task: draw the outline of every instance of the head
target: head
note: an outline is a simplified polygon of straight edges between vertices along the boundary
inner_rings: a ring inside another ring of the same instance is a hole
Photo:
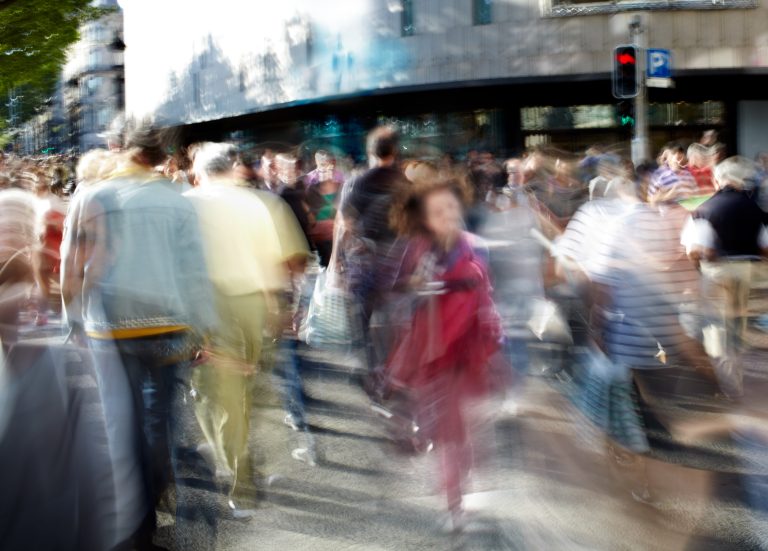
[[[655,162],[651,161],[646,161],[638,164],[635,169],[635,173],[638,179],[650,179],[655,171],[657,171],[659,167]]]
[[[749,189],[756,184],[758,177],[758,172],[755,163],[746,157],[738,156],[734,156],[724,160],[716,166],[713,173],[715,186],[719,190],[727,187],[739,190]]]
[[[517,158],[510,158],[505,163],[505,168],[507,176],[507,184],[511,187],[518,187],[523,184],[523,165],[521,160]]]
[[[399,136],[396,130],[390,126],[381,126],[374,129],[368,134],[366,144],[366,150],[369,161],[369,166],[373,167],[380,166],[391,166],[395,163],[399,149]]]
[[[700,143],[706,147],[710,147],[718,143],[718,138],[719,138],[718,134],[716,130],[711,129],[704,132],[700,141]]]
[[[679,144],[670,144],[666,146],[666,165],[672,170],[676,171],[686,167],[687,161],[684,148]]]
[[[755,156],[755,161],[759,168],[763,171],[768,171],[768,152],[760,152]]]
[[[149,121],[142,121],[128,131],[125,143],[126,147],[130,152],[131,159],[134,163],[149,169],[163,165],[167,157],[166,148],[169,144],[170,139],[170,131],[165,129],[161,129],[157,127]]]
[[[260,160],[260,167],[261,177],[264,181],[273,182],[277,179],[277,166],[275,153],[271,150],[267,149],[262,153]]]
[[[711,161],[712,164],[715,165],[721,162],[726,159],[727,155],[727,150],[725,144],[717,142],[709,148]]]
[[[331,154],[324,150],[318,150],[314,157],[317,170],[321,173],[320,180],[331,179],[335,166],[335,158]]]
[[[439,170],[434,165],[428,162],[420,161],[409,161],[404,166],[404,173],[406,177],[413,185],[418,186],[429,185],[438,179]]]
[[[36,194],[40,197],[44,197],[50,193],[50,185],[49,187],[50,179],[46,175],[41,173],[37,173],[35,180],[33,182],[34,187],[33,189]]]
[[[238,149],[233,144],[225,143],[221,143],[205,142],[198,147],[193,165],[193,171],[196,177],[196,181],[201,185],[206,185],[218,180],[232,179],[236,178],[235,170],[239,163]]]
[[[605,197],[609,198],[618,199],[630,203],[636,202],[639,200],[637,190],[637,184],[633,180],[622,175],[612,178],[607,187]]]
[[[11,185],[10,187],[27,191],[36,191],[38,183],[38,179],[36,175],[30,171],[24,170],[25,171],[16,172],[11,174]]]
[[[623,173],[623,168],[621,165],[621,160],[617,157],[613,155],[604,155],[599,158],[597,166],[597,175],[609,181],[622,175]]]
[[[699,143],[692,143],[688,148],[687,153],[688,165],[693,168],[707,168],[710,164],[710,153],[708,147]]]
[[[460,192],[449,185],[435,187],[423,196],[421,203],[421,220],[424,228],[437,242],[449,244],[453,243],[460,234],[463,228],[463,208]]]
[[[93,149],[84,154],[80,159],[76,168],[76,176],[79,184],[88,186],[94,184],[107,178],[115,170],[117,162],[116,153],[102,149]]]
[[[420,235],[429,237],[437,242],[447,246],[455,242],[463,229],[463,210],[468,201],[467,189],[456,179],[423,181],[422,180],[403,191],[404,195],[394,203],[392,220],[393,226],[401,235],[410,236]]]
[[[277,174],[278,179],[284,184],[291,186],[295,185],[300,177],[300,173],[298,159],[293,155],[286,153],[280,153],[275,158]]]
[[[108,129],[104,134],[107,144],[107,148],[111,151],[119,151],[123,149],[124,145],[124,138],[126,126],[125,116],[123,114],[119,114],[112,121]]]

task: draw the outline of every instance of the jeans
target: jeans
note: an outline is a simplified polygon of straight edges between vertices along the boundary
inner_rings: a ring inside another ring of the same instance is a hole
[[[528,373],[529,369],[530,360],[528,348],[528,340],[525,338],[507,336],[504,343],[505,353],[511,364],[512,368],[518,376],[524,376]]]
[[[179,458],[181,417],[184,413],[177,399],[177,391],[188,374],[189,360],[183,359],[190,336],[183,331],[151,337],[116,340],[89,339],[89,345],[96,353],[97,376],[106,420],[110,452],[112,458],[118,510],[118,542],[124,540],[139,529],[150,532],[143,537],[150,537],[156,525],[155,509],[163,493],[173,479],[179,481],[181,468]],[[186,496],[186,489],[177,484],[176,490],[177,514],[177,535],[185,523],[178,520],[190,518],[189,504],[193,501]]]
[[[283,397],[286,411],[290,414],[299,430],[306,430],[307,426],[304,399],[304,392],[301,375],[303,360],[299,353],[299,339],[287,336],[280,341],[278,357],[280,362],[279,368],[283,384]]]

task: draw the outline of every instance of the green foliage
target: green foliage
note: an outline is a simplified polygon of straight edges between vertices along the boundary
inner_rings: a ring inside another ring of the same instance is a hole
[[[20,117],[21,121],[30,117],[52,92],[66,59],[67,48],[79,39],[78,29],[82,23],[105,14],[109,10],[91,7],[90,0],[0,0],[0,108],[0,114],[6,115],[6,105],[9,89],[24,96]]]

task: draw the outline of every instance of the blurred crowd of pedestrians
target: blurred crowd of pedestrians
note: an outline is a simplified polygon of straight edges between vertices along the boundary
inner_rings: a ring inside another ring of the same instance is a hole
[[[646,432],[650,422],[674,436],[697,420],[670,416],[658,399],[677,393],[682,373],[710,384],[712,400],[737,408],[743,396],[750,327],[766,328],[765,313],[750,308],[750,294],[767,279],[764,259],[768,251],[768,167],[741,157],[730,157],[712,132],[687,147],[675,142],[665,146],[655,161],[635,166],[622,154],[595,145],[580,157],[539,148],[503,161],[486,151],[470,151],[465,160],[405,158],[395,128],[377,127],[366,138],[367,164],[343,171],[330,151],[318,149],[309,168],[291,151],[262,151],[258,164],[249,164],[234,144],[206,142],[171,148],[173,132],[138,123],[115,137],[109,149],[89,151],[72,167],[69,159],[32,159],[0,155],[0,330],[5,366],[0,417],[0,448],[17,456],[48,454],[50,441],[40,441],[23,450],[13,429],[27,395],[46,390],[27,373],[74,351],[94,369],[104,420],[89,429],[103,436],[105,449],[87,448],[90,461],[105,473],[100,491],[82,491],[89,473],[51,469],[48,476],[71,491],[72,524],[68,531],[39,534],[39,549],[152,549],[158,509],[171,492],[175,500],[176,544],[185,549],[189,521],[205,524],[210,548],[215,546],[217,518],[250,519],[273,473],[276,434],[261,423],[261,410],[280,404],[295,436],[292,458],[322,468],[304,403],[303,375],[307,354],[316,349],[358,360],[354,376],[400,452],[435,455],[451,531],[463,529],[463,499],[476,458],[474,437],[477,427],[490,422],[489,410],[518,414],[531,373],[569,383],[566,393],[584,416],[579,422],[601,436],[606,455],[625,470],[633,498],[652,504],[653,483],[643,465],[652,448]],[[48,346],[48,356],[30,355],[30,344],[18,336],[23,323],[45,326],[61,310],[67,342]],[[193,475],[220,488],[221,504],[200,504],[181,481]],[[28,533],[0,530],[0,548],[18,548]],[[16,497],[11,491],[0,502],[0,519],[22,518],[26,511],[12,513]],[[768,431],[758,419],[748,427],[751,442],[768,446]],[[6,464],[2,476],[25,479],[24,463]],[[193,442],[183,426],[193,418],[203,437]],[[57,420],[65,425],[82,421],[71,414]],[[542,363],[533,362],[534,351],[548,350]]]

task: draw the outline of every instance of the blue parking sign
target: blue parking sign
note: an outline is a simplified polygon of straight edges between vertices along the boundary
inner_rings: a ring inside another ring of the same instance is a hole
[[[665,49],[647,49],[647,77],[652,78],[671,78],[672,67],[671,52]]]

